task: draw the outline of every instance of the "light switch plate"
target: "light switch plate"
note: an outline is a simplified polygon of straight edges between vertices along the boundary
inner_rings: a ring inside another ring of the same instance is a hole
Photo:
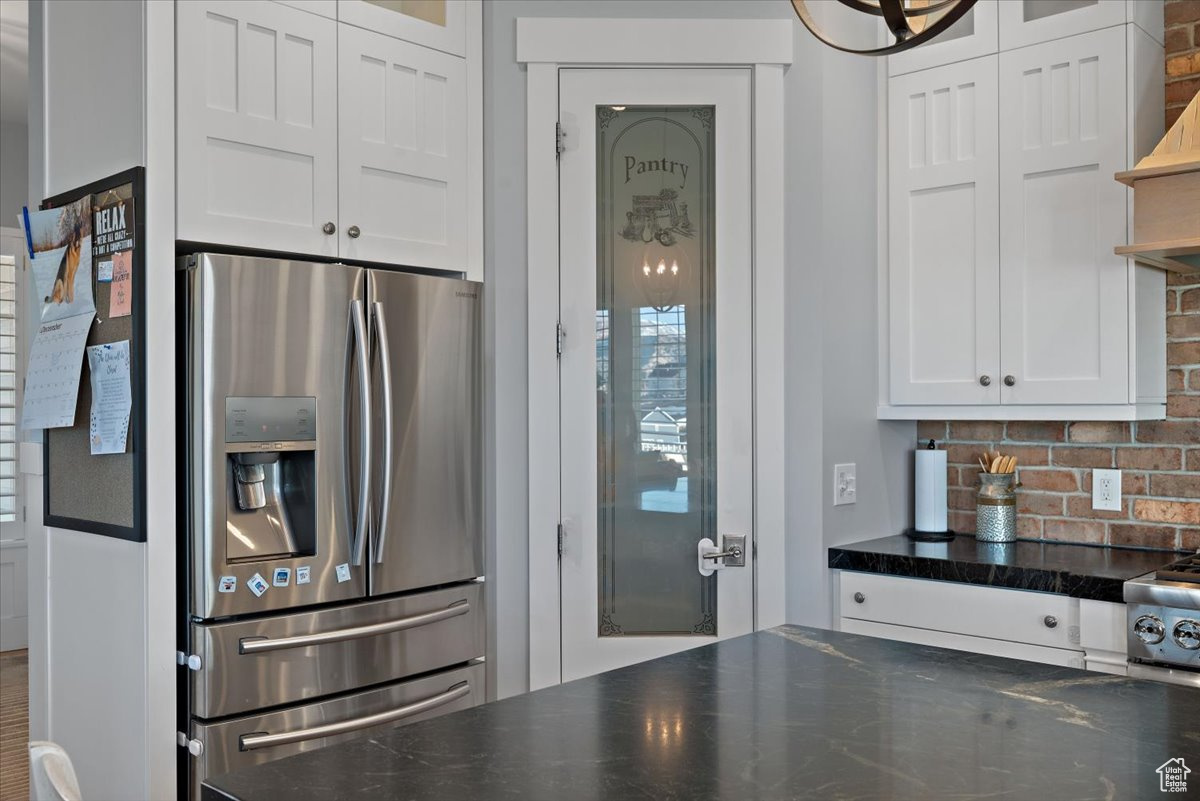
[[[1094,469],[1092,477],[1092,509],[1097,510],[1122,511],[1121,489],[1121,471],[1114,469]]]
[[[856,464],[851,462],[846,464],[835,464],[834,469],[834,498],[833,502],[834,506],[852,504],[856,503]]]

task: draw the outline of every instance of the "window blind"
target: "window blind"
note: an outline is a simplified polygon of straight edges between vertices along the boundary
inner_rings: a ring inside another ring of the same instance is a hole
[[[18,364],[16,262],[14,256],[4,255],[0,257],[0,522],[11,522],[17,520],[17,453],[18,449],[17,410],[17,368]]]

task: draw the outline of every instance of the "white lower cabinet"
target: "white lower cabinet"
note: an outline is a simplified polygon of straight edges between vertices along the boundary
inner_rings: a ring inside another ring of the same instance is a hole
[[[1074,599],[1063,595],[848,571],[839,572],[840,629],[847,632],[1009,658],[1112,673],[1124,674],[1124,605]]]

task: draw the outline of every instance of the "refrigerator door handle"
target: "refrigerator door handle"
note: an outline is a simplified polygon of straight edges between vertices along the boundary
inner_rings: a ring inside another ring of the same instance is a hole
[[[453,686],[444,692],[419,701],[380,713],[292,731],[276,733],[257,732],[239,735],[239,750],[248,751],[333,736],[385,724],[437,708],[468,695],[472,691],[469,682],[464,681]]]
[[[267,652],[329,643],[382,635],[432,624],[466,614],[471,610],[470,601],[463,599],[444,608],[383,622],[310,634],[276,638],[258,637],[246,637],[239,640],[238,648],[239,654],[250,655]]]
[[[394,434],[394,417],[390,349],[383,303],[376,301],[372,303],[373,311],[373,318],[380,362],[382,401],[384,407],[382,440],[384,445],[382,486],[380,490],[381,498],[375,556],[376,563],[383,563],[385,545],[388,535],[388,523],[390,510],[392,489]]]
[[[369,524],[371,471],[370,447],[372,440],[372,425],[370,379],[370,367],[364,302],[360,299],[351,301],[351,313],[355,342],[355,360],[360,386],[359,493],[354,528],[355,534],[351,550],[351,563],[356,566],[363,564]]]

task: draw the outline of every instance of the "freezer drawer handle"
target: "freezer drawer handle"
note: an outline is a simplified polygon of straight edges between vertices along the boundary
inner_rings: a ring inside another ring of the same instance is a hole
[[[470,602],[464,599],[445,608],[398,619],[354,627],[282,638],[248,637],[239,639],[239,654],[254,654],[381,635],[431,624],[466,614],[470,611]]]
[[[239,737],[239,747],[241,751],[249,751],[338,735],[388,723],[418,714],[444,705],[468,695],[471,691],[469,682],[464,681],[437,695],[388,711],[362,717],[289,732],[244,734]]]

